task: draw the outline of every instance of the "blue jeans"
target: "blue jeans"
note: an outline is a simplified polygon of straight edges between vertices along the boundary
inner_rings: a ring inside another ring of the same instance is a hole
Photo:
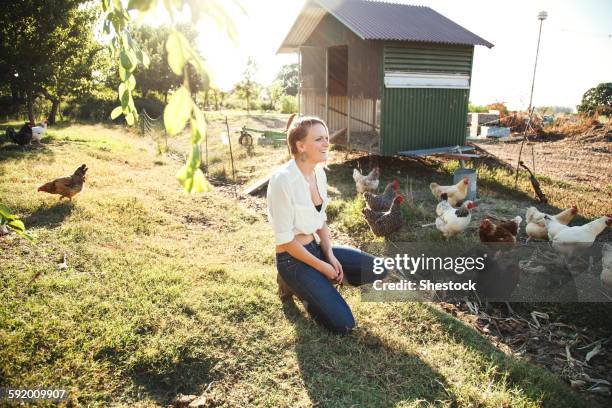
[[[327,277],[317,270],[293,257],[288,252],[276,253],[277,270],[285,282],[298,297],[305,302],[306,309],[316,322],[337,334],[347,334],[355,327],[355,321],[353,315],[348,305]],[[333,246],[331,250],[342,266],[345,278],[350,285],[359,285],[372,282],[385,276],[386,272],[380,275],[374,275],[373,270],[374,256],[350,247],[340,246]],[[319,245],[313,241],[303,247],[315,257],[327,262]]]

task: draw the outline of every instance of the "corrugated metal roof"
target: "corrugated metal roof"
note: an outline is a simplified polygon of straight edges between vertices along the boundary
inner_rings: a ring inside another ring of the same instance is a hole
[[[476,35],[428,7],[383,2],[379,1],[349,0],[314,0],[307,3],[278,51],[285,52],[293,50],[308,38],[322,17],[319,11],[317,23],[312,27],[313,19],[306,16],[305,11],[317,10],[316,4],[320,5],[324,10],[330,13],[362,39],[367,40],[381,40],[427,42],[453,44],[482,45],[491,48],[493,44]]]
[[[310,36],[316,27],[327,13],[325,9],[315,3],[307,2],[297,18],[278,51],[278,53],[295,52],[299,46],[305,42]]]

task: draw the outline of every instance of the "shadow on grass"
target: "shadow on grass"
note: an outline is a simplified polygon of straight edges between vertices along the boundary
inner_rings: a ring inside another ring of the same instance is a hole
[[[375,406],[379,407],[394,406],[401,403],[414,403],[425,400],[433,403],[458,399],[451,393],[443,377],[417,356],[398,349],[397,345],[385,344],[384,340],[361,327],[356,328],[350,335],[342,337],[327,333],[325,329],[317,327],[312,321],[303,317],[302,313],[293,302],[284,302],[283,309],[285,316],[295,327],[297,335],[295,347],[303,383],[307,390],[313,406]]]
[[[62,200],[62,202],[58,202],[50,207],[45,206],[41,206],[22,221],[30,228],[39,228],[43,227],[52,228],[58,228],[62,223],[71,213],[73,209],[73,205],[70,201]]]
[[[158,362],[144,363],[135,366],[132,371],[132,377],[136,385],[144,389],[147,395],[153,399],[161,406],[167,406],[176,395],[180,393],[187,395],[192,394],[199,395],[206,386],[219,378],[209,374],[216,362],[206,358],[196,357],[189,355],[186,347],[176,358],[176,363],[170,364],[166,362],[162,363]]]
[[[503,353],[470,326],[452,317],[446,313],[430,305],[425,306],[444,328],[452,340],[458,343],[462,343],[465,347],[478,353],[487,365],[494,365],[498,373],[507,374],[507,382],[512,386],[520,389],[522,393],[534,401],[541,400],[544,407],[580,407],[593,406],[591,401],[587,402],[575,393],[555,375],[543,368]]]
[[[35,143],[23,147],[8,141],[0,136],[0,162],[17,159],[30,158],[37,158],[35,159],[43,158],[47,161],[53,161],[54,152],[46,146],[46,138],[43,138],[43,143],[39,144]],[[0,134],[2,134],[1,130]]]

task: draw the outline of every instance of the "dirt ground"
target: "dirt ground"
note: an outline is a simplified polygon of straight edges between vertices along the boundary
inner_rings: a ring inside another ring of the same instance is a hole
[[[588,134],[575,137],[541,137],[526,143],[523,149],[522,158],[526,165],[539,174],[555,179],[571,183],[587,184],[595,189],[609,192],[612,187],[612,130],[609,125],[605,130],[592,137]],[[516,168],[522,137],[513,137],[506,141],[490,140],[474,142],[474,144]],[[535,157],[535,166],[532,164]]]

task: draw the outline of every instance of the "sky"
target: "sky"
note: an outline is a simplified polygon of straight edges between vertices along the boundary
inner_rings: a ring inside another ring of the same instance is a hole
[[[393,2],[428,6],[495,45],[492,49],[481,46],[475,47],[470,95],[470,101],[475,104],[486,104],[498,101],[504,102],[512,109],[525,109],[528,105],[539,29],[538,12],[545,10],[549,15],[543,24],[533,100],[535,106],[551,105],[576,107],[586,90],[602,82],[612,82],[612,0],[557,1],[551,0],[516,0],[512,2],[489,0],[397,0]],[[214,80],[222,89],[230,89],[235,82],[239,81],[249,56],[254,57],[258,67],[256,79],[263,84],[271,83],[283,64],[297,62],[296,54],[275,55],[306,0],[241,0],[247,14],[239,13],[236,8],[229,10],[235,20],[238,34],[236,43],[231,41],[211,22],[203,21],[198,24],[200,34],[197,45],[213,70]]]

